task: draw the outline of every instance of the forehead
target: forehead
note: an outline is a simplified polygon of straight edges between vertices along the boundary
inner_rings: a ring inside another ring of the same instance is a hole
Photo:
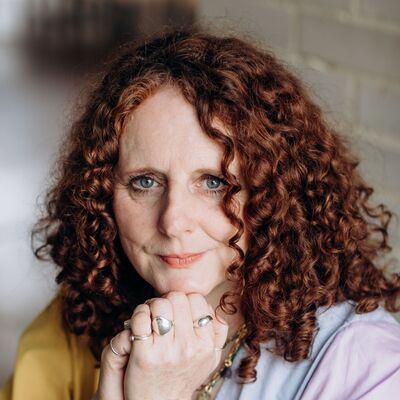
[[[204,133],[199,124],[194,107],[189,104],[177,88],[169,86],[161,89],[141,103],[128,118],[120,139],[120,162],[131,168],[149,166],[160,169],[164,168],[183,167],[188,168],[192,166],[197,168],[204,167],[213,168],[219,170],[223,152],[222,147]],[[239,167],[236,158],[228,169],[237,175]],[[221,122],[215,121],[212,125],[227,135],[228,133]]]

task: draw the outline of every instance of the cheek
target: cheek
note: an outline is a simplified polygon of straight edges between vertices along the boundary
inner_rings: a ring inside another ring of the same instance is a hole
[[[237,229],[231,222],[222,209],[222,208],[212,210],[210,209],[206,209],[202,211],[203,217],[200,219],[205,223],[203,225],[204,229],[209,235],[213,237],[217,240],[221,242],[228,243],[229,239],[237,233]],[[238,215],[240,219],[243,219],[242,213],[237,214],[237,210],[235,210],[235,214]]]
[[[236,234],[237,229],[231,222],[222,209],[221,204],[217,207],[211,208],[204,208],[202,211],[202,221],[207,221],[207,229],[212,232],[217,236],[226,240]],[[233,209],[234,212],[239,218],[243,220],[243,207],[241,199],[240,199],[238,207]]]
[[[210,216],[206,219],[202,219],[208,223],[204,223],[202,227],[209,237],[212,237],[216,241],[228,247],[227,252],[229,253],[233,251],[228,245],[229,239],[233,237],[237,232],[237,228],[233,225],[223,211],[219,209],[219,211],[208,215]],[[245,225],[244,230],[237,244],[241,247],[244,252],[246,252],[248,245],[248,232]],[[239,213],[239,217],[243,220],[243,216]]]
[[[124,198],[120,199],[117,198],[114,202],[113,207],[119,234],[124,239],[137,240],[142,237],[143,239],[143,234],[149,230],[151,226],[152,216],[149,210],[145,210],[141,207],[133,203],[131,199]]]

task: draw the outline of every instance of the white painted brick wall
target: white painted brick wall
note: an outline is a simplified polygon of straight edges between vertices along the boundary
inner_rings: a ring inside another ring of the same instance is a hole
[[[388,83],[383,84],[368,80],[362,80],[360,83],[360,97],[358,113],[354,115],[354,119],[363,126],[369,129],[389,135],[395,141],[400,141],[400,135],[399,115],[400,111],[400,87]]]
[[[344,21],[323,16],[302,14],[300,18],[300,44],[299,53],[308,56],[317,57],[337,67],[349,68],[365,72],[396,78],[400,78],[400,32],[384,32],[370,27],[358,26],[350,21]]]
[[[400,21],[400,13],[399,0],[361,0],[360,5],[360,9],[362,17],[369,17],[373,18],[382,19],[392,20],[398,24]]]

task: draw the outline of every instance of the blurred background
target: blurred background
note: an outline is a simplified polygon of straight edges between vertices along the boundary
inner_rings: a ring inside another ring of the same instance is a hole
[[[262,46],[273,50],[288,67],[302,78],[333,124],[350,138],[354,152],[362,158],[361,171],[377,192],[372,196],[376,204],[383,202],[400,217],[400,0],[284,0],[148,0],[0,0],[0,320],[0,386],[12,371],[19,335],[36,314],[48,303],[55,293],[54,267],[35,261],[30,248],[30,231],[40,212],[39,204],[49,184],[51,170],[61,138],[71,123],[71,114],[91,73],[101,67],[102,60],[119,44],[131,39],[140,39],[167,25],[180,27],[195,22],[221,33],[237,32],[254,39]],[[400,259],[400,224],[393,221],[390,231],[393,251],[389,258]]]

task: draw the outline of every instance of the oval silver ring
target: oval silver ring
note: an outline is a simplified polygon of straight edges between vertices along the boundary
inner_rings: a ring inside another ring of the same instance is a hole
[[[170,320],[161,316],[157,316],[153,318],[152,323],[152,328],[155,333],[159,335],[164,335],[168,333],[171,329],[173,325],[173,321]]]
[[[205,316],[200,318],[194,322],[194,327],[197,328],[206,326],[209,322],[213,320],[213,317],[211,315],[207,315]]]

